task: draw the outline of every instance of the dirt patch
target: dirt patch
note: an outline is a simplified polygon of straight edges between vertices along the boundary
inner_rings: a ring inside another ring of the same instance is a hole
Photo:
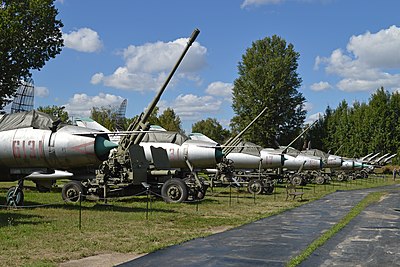
[[[58,266],[62,267],[111,267],[134,259],[142,256],[146,254],[130,253],[126,254],[120,253],[111,253],[109,254],[102,254],[81,259],[77,260],[73,260],[63,263],[62,263]]]
[[[214,234],[218,233],[223,232],[232,228],[232,226],[217,226],[219,227],[214,227],[210,229],[211,233]]]

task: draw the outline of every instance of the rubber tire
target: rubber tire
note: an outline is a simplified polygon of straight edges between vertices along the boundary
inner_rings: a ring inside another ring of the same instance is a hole
[[[271,184],[265,187],[264,188],[264,192],[267,194],[273,194],[274,190],[274,186],[275,185]]]
[[[315,179],[315,183],[319,185],[321,185],[325,183],[325,178],[322,176],[317,176]]]
[[[262,193],[264,189],[263,184],[260,180],[252,180],[248,183],[247,188],[248,192],[252,194],[257,194],[257,195]]]
[[[184,182],[184,181],[178,178],[171,178],[164,183],[161,189],[161,194],[165,202],[170,203],[180,203],[187,200],[188,196],[188,190],[187,186]]]
[[[361,175],[363,179],[367,179],[368,177],[368,173],[365,171],[361,171],[360,174]]]
[[[85,194],[84,189],[80,181],[71,181],[69,182],[63,186],[62,191],[62,199],[66,202],[70,202],[74,203],[79,201],[79,193],[80,191],[82,196],[83,195]]]
[[[301,186],[303,184],[303,180],[305,180],[300,176],[296,176],[298,175],[294,176],[293,176],[291,180],[291,183],[297,186]]]
[[[20,189],[16,189],[18,188],[14,186],[9,189],[6,196],[7,206],[22,206],[24,201],[24,194],[22,190]],[[15,189],[17,192],[13,199],[11,196],[14,194]]]

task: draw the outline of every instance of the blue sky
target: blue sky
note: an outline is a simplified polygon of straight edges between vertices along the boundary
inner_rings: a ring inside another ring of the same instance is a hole
[[[33,76],[36,90],[35,107],[49,105],[64,105],[72,116],[88,116],[92,106],[117,106],[124,98],[128,98],[127,117],[132,117],[145,109],[176,61],[193,29],[200,28],[200,34],[162,97],[160,108],[172,107],[181,118],[185,130],[189,133],[193,122],[210,117],[218,119],[226,128],[233,117],[231,91],[233,82],[238,77],[237,66],[247,48],[251,47],[252,42],[276,34],[294,45],[295,50],[300,53],[298,72],[303,81],[300,91],[306,98],[305,108],[308,112],[308,119],[315,118],[316,114],[325,110],[328,105],[334,108],[345,98],[350,104],[354,101],[367,101],[372,93],[382,85],[390,92],[400,89],[400,25],[399,18],[400,2],[392,0],[205,0],[198,1],[160,0],[133,1],[123,0],[107,1],[103,0],[57,0],[56,5],[59,11],[58,18],[62,20],[65,45],[60,55],[50,61],[39,71],[34,71]]]

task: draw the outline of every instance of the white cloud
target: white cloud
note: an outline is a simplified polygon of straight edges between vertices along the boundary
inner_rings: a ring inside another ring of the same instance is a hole
[[[327,58],[318,56],[315,61],[315,68],[318,68],[321,64],[325,65],[325,70],[327,73],[339,76],[341,79],[336,86],[341,90],[350,92],[353,91],[372,91],[382,86],[387,89],[397,87],[400,83],[400,53],[397,52],[400,45],[400,28],[392,25],[390,28],[382,30],[376,33],[367,32],[361,35],[351,37],[344,53],[341,49],[337,49],[332,52],[331,56]]]
[[[274,5],[286,2],[286,0],[244,0],[242,4],[241,3],[241,8],[247,8],[251,6],[253,6],[257,7],[263,5]],[[309,3],[319,2],[324,3],[328,3],[334,0],[292,0],[290,1]]]
[[[384,29],[374,34],[368,32],[362,35],[352,36],[348,45],[347,46],[347,50],[353,53],[355,57],[359,59],[361,63],[366,64],[371,67],[384,68],[400,68],[400,55],[399,51],[400,43],[400,29],[395,26],[392,26],[387,29]]]
[[[180,94],[172,103],[168,103],[165,101],[161,101],[159,105],[160,109],[160,114],[168,107],[173,108],[177,115],[183,120],[197,120],[204,117],[204,113],[206,116],[211,113],[215,113],[219,111],[222,104],[222,100],[218,100],[211,96],[198,96],[191,94],[184,95]]]
[[[70,99],[68,103],[64,105],[70,116],[79,117],[90,117],[90,112],[93,107],[115,107],[120,105],[124,99],[120,96],[109,94],[100,93],[99,95],[95,96],[89,96],[83,93],[81,94],[76,94]]]
[[[313,91],[321,91],[326,90],[332,88],[332,86],[327,82],[320,81],[320,82],[312,84],[310,87]]]
[[[206,89],[206,93],[210,95],[222,97],[227,101],[231,102],[232,100],[232,94],[233,84],[231,83],[226,83],[219,81],[211,83],[210,83]]]
[[[320,112],[313,114],[308,117],[305,121],[304,124],[308,124],[310,125],[314,122],[320,118],[321,118],[325,115],[321,112]]]
[[[303,110],[310,111],[313,109],[313,105],[309,102],[304,102],[303,105]]]
[[[122,89],[138,91],[153,90],[157,90],[164,82],[169,73],[178,59],[187,43],[188,39],[181,38],[174,41],[165,43],[160,41],[153,43],[148,43],[141,46],[137,46],[131,45],[123,50],[121,54],[125,61],[125,65],[117,68],[112,75],[105,75],[101,72],[94,74],[91,80],[92,84],[97,84],[102,83],[107,86]],[[186,55],[179,68],[178,73],[172,80],[172,84],[180,79],[186,79],[198,82],[200,79],[195,73],[206,65],[205,57],[208,50],[197,42],[194,42]]]
[[[93,29],[85,28],[78,29],[80,30],[69,32],[71,33],[63,33],[63,37],[64,41],[66,47],[82,52],[90,52],[88,53],[100,51],[103,45],[97,32],[92,30]]]
[[[48,88],[44,87],[39,87],[35,86],[34,90],[35,94],[35,96],[41,97],[43,98],[49,96],[49,92]]]
[[[250,6],[256,6],[272,4],[277,4],[285,1],[283,0],[243,0],[245,1],[241,4],[241,8],[244,8]]]

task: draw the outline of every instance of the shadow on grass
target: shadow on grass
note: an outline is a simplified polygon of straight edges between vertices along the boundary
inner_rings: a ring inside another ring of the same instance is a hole
[[[79,203],[49,203],[49,204],[30,201],[25,201],[24,206],[20,207],[6,207],[5,203],[6,203],[5,197],[0,197],[0,201],[1,205],[0,210],[5,211],[10,209],[15,211],[24,210],[31,210],[41,208],[72,210],[78,211],[80,209],[83,211],[104,211],[127,212],[134,212],[139,213],[147,211],[145,200],[140,202],[144,202],[142,207],[131,207],[119,206],[118,202],[106,203],[98,203],[90,201],[83,202],[83,205],[80,207]],[[176,213],[176,211],[171,209],[167,209],[155,208],[151,207],[154,202],[152,203],[149,202],[149,211],[165,213]],[[86,206],[91,202],[95,204],[92,206]],[[130,202],[136,202],[138,201],[132,200]]]
[[[115,205],[111,203],[95,203],[94,206],[89,207],[85,205],[79,206],[79,204],[67,203],[63,203],[65,204],[58,204],[50,205],[47,207],[52,208],[70,210],[75,210],[77,211],[81,209],[83,211],[107,211],[133,213],[131,212],[139,213],[146,212],[147,208],[145,206],[143,207],[128,207]],[[149,208],[148,210],[153,212],[168,213],[176,213],[176,211],[169,209],[154,208],[150,206],[150,201],[149,204]]]
[[[0,213],[0,227],[12,226],[23,225],[38,225],[47,223],[50,221],[45,220],[43,216],[27,214],[23,214],[11,211],[9,212]]]

